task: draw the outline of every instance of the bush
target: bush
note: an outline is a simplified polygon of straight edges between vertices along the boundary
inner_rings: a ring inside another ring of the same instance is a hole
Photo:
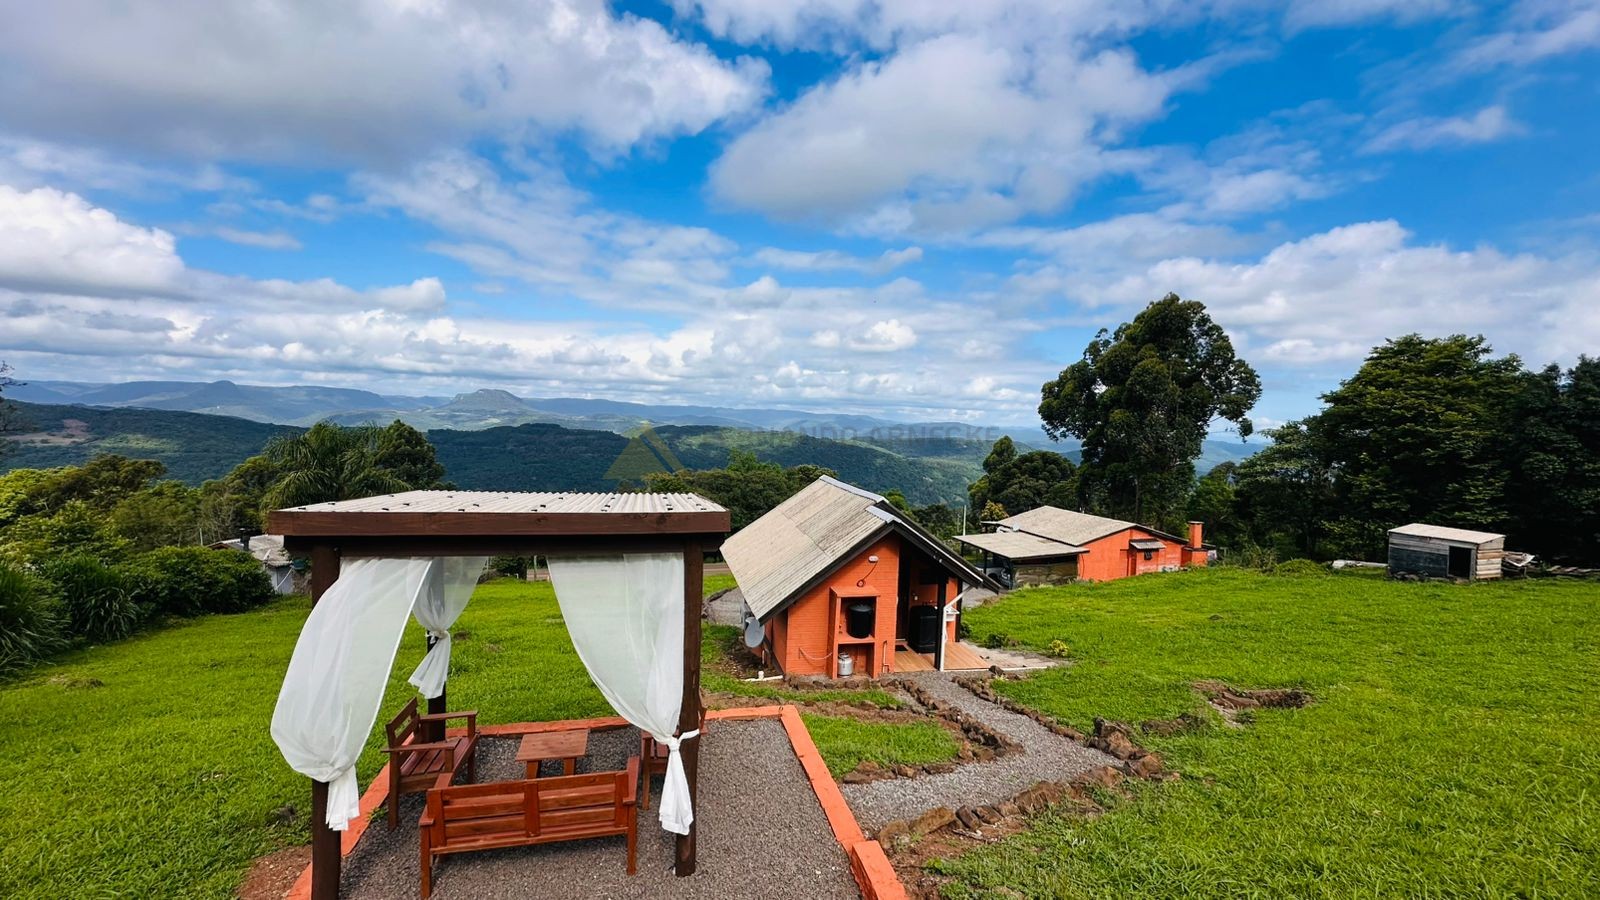
[[[154,615],[190,616],[210,613],[241,612],[264,604],[275,596],[270,580],[257,561],[243,552],[188,546],[160,548],[137,556],[123,567],[121,573],[126,580],[134,600]]]
[[[60,617],[47,585],[38,578],[19,568],[0,563],[0,673],[6,673],[45,657],[59,649],[65,644],[60,627]]]
[[[1279,563],[1271,569],[1271,574],[1278,576],[1328,576],[1330,572],[1327,566],[1312,560],[1303,558],[1298,558]]]
[[[126,579],[119,570],[105,565],[91,556],[74,555],[47,563],[43,568],[43,574],[52,583],[65,611],[68,631],[73,636],[99,642],[115,640],[125,637],[137,630],[145,618],[145,612],[133,597]]]
[[[1277,550],[1247,541],[1223,559],[1223,564],[1242,568],[1255,569],[1261,571],[1272,571],[1277,563]]]
[[[1048,656],[1056,658],[1070,658],[1071,652],[1069,645],[1063,641],[1058,639],[1052,641],[1044,653]]]
[[[1006,649],[1020,646],[1022,642],[1008,634],[1002,633],[989,633],[982,642],[982,646],[988,649]]]

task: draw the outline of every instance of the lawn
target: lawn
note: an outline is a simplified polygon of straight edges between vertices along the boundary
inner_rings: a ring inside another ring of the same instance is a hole
[[[1214,725],[1197,733],[1143,739],[1184,776],[1178,783],[1142,785],[1095,821],[1048,818],[1024,834],[939,866],[955,877],[947,896],[1334,897],[1379,896],[1600,897],[1600,585],[1544,581],[1466,585],[1400,583],[1360,576],[1288,577],[1215,570],[1019,592],[964,616],[976,639],[1002,634],[1039,649],[1058,639],[1070,646],[1076,665],[1000,686],[1007,695],[1076,726],[1087,727],[1096,715],[1133,722],[1203,711]],[[1302,710],[1259,710],[1245,729],[1222,728],[1188,686],[1209,677],[1247,688],[1293,686],[1309,689],[1317,701]]]
[[[122,896],[221,897],[233,895],[253,857],[308,840],[308,782],[287,767],[267,731],[281,677],[310,604],[296,597],[250,613],[192,620],[114,645],[87,649],[0,688],[0,785],[0,897]],[[482,585],[455,629],[450,707],[477,708],[487,723],[588,717],[611,712],[573,653],[548,583],[501,581]],[[398,656],[379,722],[416,694],[405,681],[424,653],[422,632],[412,623]],[[382,765],[378,728],[358,769],[364,785]]]
[[[886,768],[899,764],[915,766],[952,760],[960,752],[960,743],[949,731],[932,721],[901,724],[870,722],[824,714],[802,713],[802,717],[830,772],[837,778],[852,770],[863,761],[870,760]]]

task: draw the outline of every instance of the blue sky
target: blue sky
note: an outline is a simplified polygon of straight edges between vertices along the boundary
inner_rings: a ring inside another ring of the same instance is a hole
[[[331,384],[424,395],[499,386],[517,393],[814,409],[1001,424],[1032,422],[1040,384],[1080,355],[1087,340],[1170,291],[1205,302],[1265,380],[1258,426],[1303,416],[1385,336],[1475,332],[1532,364],[1569,363],[1600,348],[1600,3],[1472,3],[1443,0],[1019,2],[772,0],[346,3],[70,2],[0,9],[0,354],[26,379],[171,378]]]

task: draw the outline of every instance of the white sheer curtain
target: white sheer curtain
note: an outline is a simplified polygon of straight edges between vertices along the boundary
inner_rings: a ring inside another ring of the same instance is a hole
[[[426,580],[426,587],[412,611],[416,620],[436,642],[408,680],[426,699],[435,699],[443,692],[448,677],[451,651],[451,629],[469,601],[479,578],[489,561],[489,557],[448,557],[431,560]]]
[[[341,831],[359,814],[359,793],[354,766],[373,727],[409,612],[426,587],[432,559],[357,559],[345,562],[338,578],[314,606],[303,627],[282,684],[270,731],[291,768],[313,779],[330,783],[326,820],[329,827]]]
[[[676,735],[683,687],[684,568],[682,554],[675,553],[549,558],[549,570],[566,626],[578,654],[598,688],[616,712],[669,748],[669,761],[659,808],[661,825],[669,832],[687,835],[694,816]],[[681,736],[686,739],[699,733],[693,730]]]

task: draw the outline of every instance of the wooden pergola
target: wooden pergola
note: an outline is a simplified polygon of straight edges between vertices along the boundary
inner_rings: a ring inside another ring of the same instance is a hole
[[[370,557],[529,556],[682,552],[684,560],[683,695],[677,730],[684,735],[699,728],[699,685],[704,553],[716,547],[731,528],[729,511],[699,495],[630,493],[415,491],[278,510],[268,514],[267,531],[284,537],[286,551],[311,560],[311,597],[314,605],[338,577],[341,559]],[[334,900],[339,894],[342,839],[325,822],[329,784],[312,781],[312,898]],[[675,873],[679,876],[693,875],[696,866],[695,828],[676,838]],[[692,803],[696,795],[699,737],[683,740],[681,754]],[[446,711],[444,694],[427,703],[431,714]]]

